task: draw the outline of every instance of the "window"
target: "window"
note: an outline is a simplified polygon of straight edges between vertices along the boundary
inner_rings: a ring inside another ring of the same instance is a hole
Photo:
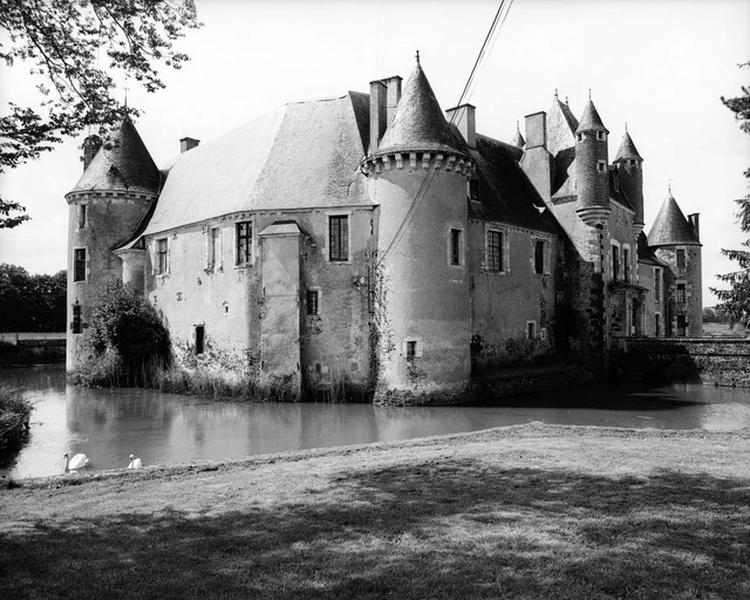
[[[654,292],[655,302],[658,304],[661,300],[661,269],[657,268],[654,268]]]
[[[87,221],[87,204],[79,204],[78,207],[77,217],[78,223],[78,229],[82,229],[86,227]]]
[[[598,160],[597,163],[597,172],[602,173],[606,172],[607,170],[607,165],[606,161],[602,160]]]
[[[578,133],[577,138],[579,142],[583,141],[585,138],[585,134],[583,133]]]
[[[488,230],[487,233],[487,271],[503,271],[503,255],[502,251],[503,237],[503,233],[498,231]]]
[[[686,265],[686,255],[684,249],[676,249],[676,265],[678,269],[684,269]]]
[[[624,271],[624,281],[629,283],[630,279],[630,271],[629,248],[622,248],[622,256]]]
[[[476,178],[471,178],[468,183],[469,194],[469,198],[474,201],[479,201],[479,180]]]
[[[612,248],[612,279],[616,282],[619,276],[620,264],[620,250],[619,246],[613,245]]]
[[[208,231],[208,241],[206,263],[206,271],[213,271],[215,268],[217,260],[217,242],[219,235],[219,228],[210,228]]]
[[[600,141],[602,141],[606,140],[606,132],[602,131],[596,131],[596,139]]]
[[[306,296],[306,313],[309,315],[318,315],[318,290],[308,290]]]
[[[71,325],[72,333],[77,334],[82,333],[82,324],[81,307],[77,299],[73,306],[73,320]]]
[[[460,260],[461,254],[460,250],[461,246],[461,229],[450,229],[450,265],[461,265]]]
[[[417,355],[417,341],[413,340],[406,341],[406,360],[414,360]]]
[[[236,265],[241,266],[251,264],[252,252],[252,222],[240,222],[236,224]]]
[[[677,315],[677,335],[681,337],[686,336],[687,320],[686,315]]]
[[[544,274],[544,252],[545,242],[542,240],[536,240],[534,248],[534,266],[536,274]]]
[[[630,159],[629,162],[630,166],[633,167],[637,167],[637,163],[638,164],[636,159]]]
[[[205,349],[205,325],[195,325],[195,355],[203,354]]]
[[[676,301],[679,303],[686,303],[686,283],[677,283],[676,288]]]
[[[86,249],[80,248],[74,250],[74,273],[73,280],[74,282],[86,280]]]
[[[661,317],[659,313],[655,313],[655,337],[660,337],[661,335]]]
[[[157,249],[156,274],[164,274],[168,272],[168,242],[167,238],[163,238],[156,241]]]
[[[526,334],[527,339],[535,339],[536,337],[536,321],[527,321]]]
[[[329,261],[348,261],[349,234],[348,227],[348,215],[334,215],[329,217]]]

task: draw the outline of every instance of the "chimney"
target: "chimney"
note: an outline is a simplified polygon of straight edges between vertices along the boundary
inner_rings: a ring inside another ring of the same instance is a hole
[[[386,103],[387,87],[381,80],[370,81],[370,154],[377,150],[386,128]]]
[[[699,213],[688,214],[688,220],[695,234],[697,239],[700,240],[699,223]]]
[[[546,147],[547,138],[546,125],[546,113],[542,111],[525,116],[526,146],[527,150],[534,147]]]
[[[401,96],[401,88],[402,78],[399,76],[393,76],[382,80],[387,89],[386,94],[386,122],[388,127],[392,123],[395,116],[397,106]]]
[[[476,147],[475,106],[467,103],[445,110],[449,120],[452,120],[454,124],[462,135],[468,146],[472,149]]]
[[[81,159],[83,163],[83,170],[86,170],[93,159],[96,155],[102,144],[101,138],[98,135],[94,134],[86,137],[82,145],[83,153]]]
[[[199,146],[200,140],[189,137],[185,137],[180,139],[180,152],[183,153],[193,148]]]

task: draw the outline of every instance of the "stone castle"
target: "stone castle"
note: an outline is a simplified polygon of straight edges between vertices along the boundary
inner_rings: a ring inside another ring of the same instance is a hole
[[[553,352],[596,368],[624,337],[701,336],[701,249],[697,214],[685,217],[670,192],[648,234],[644,234],[643,160],[626,130],[613,162],[609,158],[609,133],[590,98],[579,121],[556,93],[551,110],[525,116],[525,140],[519,130],[510,144],[476,132],[476,108],[468,103],[443,112],[418,61],[405,83],[397,76],[371,82],[369,94],[352,92],[333,98],[288,104],[205,144],[183,137],[179,156],[159,170],[128,117],[104,142],[92,135],[84,144],[84,174],[67,196],[69,220],[67,368],[74,369],[87,349],[87,320],[99,286],[108,278],[121,279],[156,305],[170,331],[176,359],[184,365],[206,364],[230,377],[243,372],[261,386],[282,388],[297,397],[344,383],[381,401],[451,401],[465,392],[474,372],[501,364],[511,351]]]

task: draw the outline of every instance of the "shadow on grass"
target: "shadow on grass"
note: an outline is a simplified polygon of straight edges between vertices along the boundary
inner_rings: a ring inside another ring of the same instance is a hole
[[[312,491],[299,503],[257,508],[215,516],[190,516],[172,508],[153,516],[126,514],[118,517],[37,524],[34,531],[0,535],[2,566],[0,596],[8,598],[44,597],[171,598],[547,598],[582,599],[605,598],[749,598],[750,482],[668,472],[645,478],[606,478],[565,472],[522,469],[504,470],[477,460],[446,460],[340,475],[329,490]]]

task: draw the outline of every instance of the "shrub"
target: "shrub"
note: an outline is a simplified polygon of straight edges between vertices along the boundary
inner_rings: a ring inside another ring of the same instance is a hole
[[[0,450],[11,450],[19,448],[28,439],[29,425],[29,420],[33,405],[23,397],[21,391],[0,383]]]

